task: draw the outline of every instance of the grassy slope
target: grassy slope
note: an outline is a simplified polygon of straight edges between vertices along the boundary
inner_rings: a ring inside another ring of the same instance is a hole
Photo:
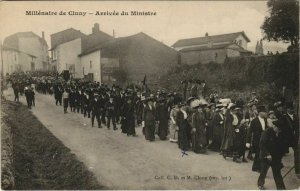
[[[76,158],[76,156],[67,148],[41,124],[41,122],[23,105],[8,101],[2,101],[2,107],[8,115],[3,117],[3,121],[12,128],[13,139],[13,154],[15,181],[15,189],[105,189],[104,187],[100,186],[93,174],[87,170],[86,166]]]

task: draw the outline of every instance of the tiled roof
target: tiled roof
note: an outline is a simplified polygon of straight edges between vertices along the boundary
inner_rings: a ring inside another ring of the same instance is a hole
[[[82,37],[82,52],[84,52],[93,48],[98,45],[109,41],[115,39],[112,36],[102,31],[98,31],[89,35],[85,36]]]
[[[234,43],[229,43],[225,44],[217,45],[212,45],[212,47],[205,46],[197,47],[193,47],[181,49],[180,52],[198,51],[208,50],[223,49],[228,48],[226,49],[231,49],[236,50],[240,52],[246,52],[251,53],[251,51],[249,51]]]
[[[9,36],[5,38],[4,43],[5,44],[9,45],[11,47],[18,48],[18,41],[17,39],[24,37],[37,37],[41,43],[45,45],[46,46],[48,46],[46,40],[42,38],[36,34],[31,31],[27,31],[29,32],[19,32]]]
[[[78,30],[76,30],[72,28],[68,28],[68,29],[49,35],[51,36],[51,50],[55,49],[58,45],[74,40],[81,37],[86,36],[86,35]]]
[[[160,42],[146,34],[142,32],[135,34],[130,36],[124,37],[115,38],[115,39],[107,41],[106,42],[90,48],[82,52],[79,56],[87,55],[88,54],[101,49],[102,53],[101,54],[108,57],[114,56],[117,54],[122,54],[127,51],[128,47],[130,47],[134,40],[138,39],[140,43],[145,43],[149,40],[153,42],[156,42],[156,44],[160,44],[159,45],[169,49],[171,51],[176,52],[175,50],[164,44]]]
[[[197,45],[206,44],[210,41],[215,42],[213,43],[222,42],[233,42],[241,33],[247,41],[250,42],[250,39],[245,35],[244,31],[240,32],[225,34],[217,35],[201,37],[187,39],[183,39],[179,40],[175,43],[174,43],[172,47],[176,48],[177,47],[190,46]]]
[[[38,58],[34,55],[30,54],[23,51],[21,51],[15,48],[3,45],[2,46],[4,51],[7,50],[15,51],[21,53],[22,53],[34,58]]]

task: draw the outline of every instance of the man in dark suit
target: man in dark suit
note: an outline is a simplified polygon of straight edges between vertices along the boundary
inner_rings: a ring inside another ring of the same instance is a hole
[[[287,103],[286,105],[287,109],[287,113],[283,115],[286,117],[287,131],[286,133],[289,141],[288,143],[288,147],[292,147],[295,152],[297,145],[297,144],[299,140],[299,121],[297,115],[294,114],[294,112],[293,103]]]
[[[267,129],[263,132],[261,137],[259,147],[260,145],[260,152],[259,157],[261,161],[261,170],[259,178],[257,183],[260,190],[264,189],[265,178],[269,168],[271,166],[277,190],[283,190],[286,188],[285,187],[281,173],[282,164],[281,160],[284,153],[284,151],[281,146],[280,148],[281,142],[281,140],[279,135],[280,131],[277,126],[277,121],[275,121],[273,126]]]
[[[113,125],[113,129],[116,130],[117,130],[116,125],[116,120],[115,116],[116,118],[115,111],[116,111],[115,108],[115,103],[113,97],[111,97],[109,98],[109,102],[107,102],[105,106],[107,118],[107,128],[110,129],[110,123],[111,121]]]
[[[250,148],[250,143],[251,143],[253,150],[255,154],[254,160],[252,168],[252,171],[255,171],[260,172],[260,166],[259,153],[260,151],[259,144],[262,132],[266,129],[267,129],[267,123],[266,119],[267,115],[265,106],[258,106],[257,108],[258,112],[258,116],[254,119],[251,121],[249,130],[248,131],[247,136],[247,140],[246,147]]]
[[[94,121],[95,117],[96,117],[98,125],[98,128],[101,128],[101,122],[100,118],[101,106],[100,108],[101,103],[99,102],[101,102],[99,98],[99,94],[95,93],[94,95],[94,99],[92,100],[91,101],[91,106],[92,114],[91,118],[92,124],[92,128],[94,125]]]

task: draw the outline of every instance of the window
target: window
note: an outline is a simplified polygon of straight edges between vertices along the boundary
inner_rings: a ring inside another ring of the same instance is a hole
[[[90,69],[92,69],[92,61],[90,61]]]
[[[242,40],[239,40],[238,45],[241,46],[242,44]]]

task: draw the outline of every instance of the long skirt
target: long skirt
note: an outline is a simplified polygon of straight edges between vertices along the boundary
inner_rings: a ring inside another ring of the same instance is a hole
[[[120,122],[121,123],[121,127],[122,133],[127,134],[128,131],[126,123],[126,119],[122,118]]]
[[[223,126],[214,126],[213,131],[213,136],[212,143],[210,144],[208,148],[213,151],[218,152],[220,151],[220,149],[222,141],[224,129]]]
[[[204,129],[197,129],[196,131],[192,133],[192,148],[195,153],[206,153],[207,151],[206,145],[205,147],[207,141],[206,138],[206,133]]]
[[[145,123],[145,130],[144,128],[145,139],[150,141],[154,141],[155,139],[155,130],[156,128],[155,121],[151,122]]]
[[[225,129],[224,137],[222,141],[221,150],[222,153],[224,157],[238,157],[238,153],[236,147],[234,146],[235,142],[235,135],[234,128],[232,127]]]
[[[136,134],[135,129],[135,119],[134,118],[128,119],[126,117],[126,123],[127,129],[126,127],[127,131],[127,135],[135,135]]]
[[[185,120],[182,125],[179,125],[178,138],[178,146],[180,149],[185,151],[189,149],[190,147],[190,143],[188,137],[187,130],[188,126],[188,122]]]
[[[159,136],[161,140],[166,140],[167,135],[168,131],[168,120],[162,120],[164,121],[160,121],[158,127],[158,136]]]

